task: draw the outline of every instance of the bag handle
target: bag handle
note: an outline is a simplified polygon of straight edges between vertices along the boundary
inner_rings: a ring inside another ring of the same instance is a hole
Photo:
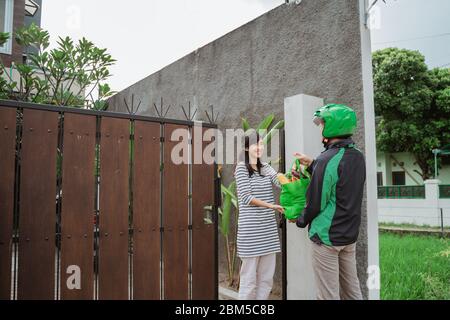
[[[301,171],[301,167],[300,162],[298,158],[296,158],[295,163],[296,168],[295,166],[296,171],[300,171],[299,172]]]
[[[305,172],[304,167],[303,169],[300,163],[300,161],[297,157],[295,160],[295,170],[300,173],[303,177],[308,178],[309,175]]]

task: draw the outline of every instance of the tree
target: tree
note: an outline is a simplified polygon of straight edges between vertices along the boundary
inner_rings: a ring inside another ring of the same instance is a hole
[[[13,65],[19,76],[19,80],[14,79],[1,62],[0,98],[57,105],[82,107],[99,110],[105,109],[106,105],[105,99],[114,93],[105,81],[110,77],[109,67],[113,65],[115,61],[105,49],[98,48],[91,42],[83,38],[76,43],[69,37],[59,38],[56,48],[50,49],[49,33],[32,23],[30,26],[21,28],[16,31],[15,41],[22,46],[30,46],[36,48],[36,53],[28,53],[28,63]],[[9,39],[9,33],[0,33],[0,45]],[[98,93],[95,98],[93,94],[95,89]]]
[[[450,140],[450,69],[438,69],[428,70],[424,57],[420,52],[394,48],[389,48],[373,52],[373,62],[375,99],[375,111],[379,121],[377,127],[377,146],[379,150],[387,152],[407,152],[412,153],[421,171],[415,170],[424,180],[429,179],[433,173],[433,157],[432,150],[447,144]]]

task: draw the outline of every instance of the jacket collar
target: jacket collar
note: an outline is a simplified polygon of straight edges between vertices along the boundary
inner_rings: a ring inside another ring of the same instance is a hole
[[[354,144],[354,142],[352,138],[348,138],[344,139],[341,139],[336,141],[332,143],[330,143],[326,146],[326,150],[332,149],[334,148],[338,148],[347,147]]]

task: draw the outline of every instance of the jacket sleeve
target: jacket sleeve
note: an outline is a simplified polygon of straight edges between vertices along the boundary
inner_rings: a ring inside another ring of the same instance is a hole
[[[312,173],[317,162],[315,161],[317,160],[313,160],[313,161],[306,169],[307,172],[311,175],[312,175]]]
[[[245,165],[239,164],[236,167],[235,173],[235,177],[237,190],[238,199],[239,203],[245,205],[249,205],[251,201],[251,200],[255,198],[252,194],[250,180],[248,171]]]
[[[327,163],[325,160],[318,158],[309,166],[308,171],[312,173],[311,181],[306,194],[306,204],[305,208],[302,213],[298,218],[296,224],[298,227],[303,228],[310,224],[312,220],[316,218],[325,205],[327,200],[330,196],[331,190],[324,190],[323,187],[325,178],[325,171]]]

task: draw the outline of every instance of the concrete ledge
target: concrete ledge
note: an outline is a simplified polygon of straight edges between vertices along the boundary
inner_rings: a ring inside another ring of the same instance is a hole
[[[219,286],[219,300],[238,300],[238,292],[235,291],[225,287]]]
[[[387,232],[399,234],[407,234],[428,235],[450,237],[450,229],[444,229],[443,233],[441,230],[437,229],[411,228],[397,227],[391,227],[387,226],[381,227],[380,225],[379,230],[381,232]]]

